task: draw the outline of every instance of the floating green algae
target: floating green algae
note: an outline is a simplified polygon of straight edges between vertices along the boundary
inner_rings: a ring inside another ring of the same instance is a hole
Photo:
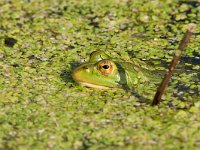
[[[0,105],[0,149],[121,149],[194,149],[200,146],[199,116],[200,110],[200,86],[199,82],[200,46],[200,12],[200,3],[196,1],[177,0],[155,1],[137,0],[133,1],[127,0],[69,0],[65,1],[59,0],[46,1],[18,0],[13,1],[1,0],[0,5]],[[184,53],[180,63],[159,107],[149,107],[154,94],[153,89],[147,87],[147,94],[141,95],[136,95],[130,91],[118,90],[105,91],[101,90],[84,88],[73,82],[70,75],[71,70],[79,63],[84,61],[93,50],[107,50],[115,57],[119,57],[131,61],[138,59],[152,63],[157,69],[165,69],[170,61],[189,23],[195,23],[197,27],[190,43]]]

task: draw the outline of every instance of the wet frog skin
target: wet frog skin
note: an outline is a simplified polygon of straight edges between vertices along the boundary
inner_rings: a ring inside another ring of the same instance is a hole
[[[103,51],[95,51],[90,54],[90,58],[89,61],[82,64],[76,68],[72,71],[72,78],[78,83],[83,85],[84,86],[88,87],[104,89],[111,88],[124,88],[128,89],[133,88],[131,87],[137,88],[138,85],[144,84],[148,84],[151,80],[152,78],[156,78],[148,68],[149,67],[145,68],[141,67],[143,63],[144,62],[136,62],[131,63],[129,62],[125,62],[121,60],[112,59],[112,57],[107,54]]]

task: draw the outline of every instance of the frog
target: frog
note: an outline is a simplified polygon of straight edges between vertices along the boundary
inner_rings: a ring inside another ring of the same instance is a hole
[[[88,61],[83,63],[74,69],[73,68],[72,74],[71,74],[74,81],[86,87],[102,89],[118,88],[122,88],[127,90],[132,88],[136,88],[140,85],[144,86],[147,85],[152,82],[153,79],[157,79],[156,75],[154,75],[152,71],[153,71],[151,67],[148,67],[148,65],[144,65],[145,63],[141,61],[133,61],[133,62],[121,60],[120,59],[112,58],[109,54],[104,51],[100,50],[91,53]]]

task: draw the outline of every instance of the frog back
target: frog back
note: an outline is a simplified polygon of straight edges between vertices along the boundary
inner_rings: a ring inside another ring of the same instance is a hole
[[[119,83],[121,85],[124,87],[130,87],[128,88],[135,87],[136,87],[142,84],[145,85],[151,82],[157,82],[157,79],[159,78],[156,78],[153,70],[149,70],[146,68],[144,68],[135,64],[128,62],[116,62],[117,67],[119,71],[120,80]]]

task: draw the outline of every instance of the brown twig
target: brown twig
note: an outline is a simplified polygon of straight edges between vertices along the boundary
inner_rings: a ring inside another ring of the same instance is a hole
[[[195,29],[195,26],[192,24],[191,23],[188,27],[188,28],[184,36],[179,45],[178,50],[175,54],[174,58],[173,59],[170,64],[169,68],[166,72],[164,78],[161,83],[159,87],[158,88],[153,100],[152,105],[153,106],[158,105],[160,103],[162,95],[163,95],[164,91],[168,84],[172,75],[172,74],[176,67],[179,62],[181,55],[183,51],[187,45],[192,34]]]

